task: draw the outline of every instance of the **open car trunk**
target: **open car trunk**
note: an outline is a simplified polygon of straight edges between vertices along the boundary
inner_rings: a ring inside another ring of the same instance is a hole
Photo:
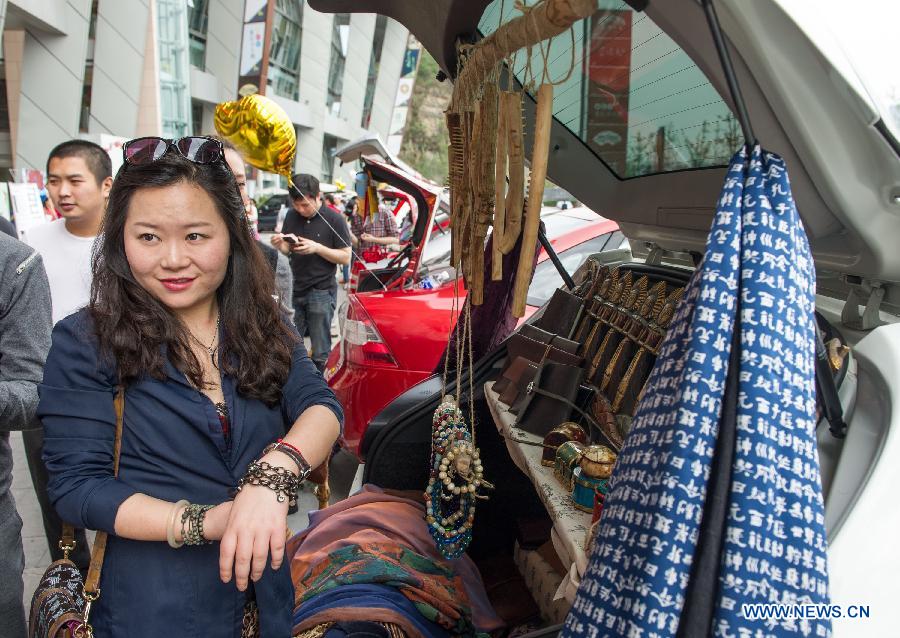
[[[896,314],[900,308],[900,258],[896,207],[900,199],[900,147],[884,126],[879,111],[833,48],[823,49],[816,6],[770,0],[716,0],[722,26],[753,126],[762,145],[784,158],[815,263],[820,321],[827,339],[842,334],[854,351],[838,371],[839,397],[849,429],[847,439],[835,439],[821,420],[816,432],[824,498],[832,599],[841,602],[878,601],[886,610],[894,607],[880,574],[886,555],[896,560],[896,549],[874,549],[873,538],[891,538],[900,523],[900,514],[888,505],[900,475],[891,456],[900,452],[898,438],[900,335]],[[587,205],[620,225],[638,255],[653,264],[653,274],[642,264],[626,266],[655,280],[682,277],[684,272],[661,264],[687,264],[703,250],[734,145],[694,166],[666,169],[664,153],[657,153],[656,165],[623,166],[607,136],[597,137],[580,115],[591,111],[591,92],[576,79],[555,93],[548,176]],[[690,123],[665,121],[666,114],[700,112],[708,102],[682,103],[677,100],[696,88],[722,111],[725,123],[735,108],[700,3],[695,0],[604,3],[613,16],[644,31],[630,44],[632,72],[641,71],[631,93],[632,105],[654,109],[663,104],[671,108],[631,120],[651,127],[658,149],[668,148],[662,124],[677,131],[703,126],[702,116]],[[476,422],[486,477],[497,486],[490,500],[479,505],[470,552],[488,581],[497,567],[489,561],[496,556],[513,557],[527,535],[516,519],[549,519],[545,494],[515,462],[507,439],[501,435],[486,384],[496,379],[507,356],[506,344],[479,361],[459,380],[463,388],[474,385]],[[363,444],[367,460],[363,481],[395,488],[420,490],[427,484],[432,418],[443,388],[435,377],[403,394],[372,421]],[[456,45],[459,38],[474,40],[495,30],[500,16],[512,13],[511,2],[436,0],[432,11],[424,15],[417,0],[309,0],[312,7],[328,11],[379,11],[404,23],[417,35],[451,79],[457,72]],[[879,636],[897,626],[886,617],[878,623],[843,625],[843,635]],[[674,78],[683,80],[657,100],[638,94],[639,90],[665,85]],[[554,58],[568,65],[568,33],[553,43]],[[526,132],[533,131],[535,111],[533,100],[526,99]],[[591,40],[586,25],[580,35],[586,49]],[[564,77],[565,66],[552,75]],[[642,13],[630,7],[647,5]]]
[[[545,472],[533,462],[536,448],[516,445],[511,441],[522,433],[509,429],[507,416],[498,416],[498,412],[508,409],[491,390],[510,357],[506,346],[515,340],[515,334],[461,376],[462,404],[467,404],[469,386],[474,387],[474,404],[477,439],[486,478],[497,487],[479,505],[468,555],[478,564],[491,600],[500,615],[513,626],[531,621],[549,627],[560,621],[569,605],[564,599],[551,604],[546,600],[547,588],[558,588],[578,551],[588,543],[583,536],[590,524],[590,515],[578,512],[564,502],[566,497],[552,468]],[[370,424],[363,446],[367,460],[362,481],[397,490],[419,490],[428,483],[429,471],[426,460],[431,452],[432,417],[444,393],[454,394],[455,382],[444,390],[440,378],[432,377],[400,396]],[[840,467],[840,446],[823,417],[818,428],[828,526],[832,535],[838,531],[852,504],[845,491],[834,480],[851,481],[849,464]],[[669,291],[686,286],[691,271],[681,267],[629,263],[619,267],[620,272],[630,272],[634,281],[646,276],[650,287],[663,281]],[[857,390],[857,363],[851,354],[834,374],[847,417],[851,418]],[[816,314],[827,341],[835,338],[849,343],[833,326],[834,313]],[[878,450],[868,447],[866,463],[873,462]],[[541,324],[543,309],[527,323]],[[535,571],[545,574],[540,582],[534,580]],[[590,429],[575,413],[571,418]],[[855,465],[858,471],[867,465]],[[640,388],[641,381],[631,387]]]
[[[336,157],[342,162],[359,161],[362,170],[368,174],[373,182],[382,182],[406,194],[411,204],[410,215],[415,215],[415,222],[409,242],[385,267],[361,271],[355,292],[368,292],[391,287],[403,279],[414,279],[417,275],[423,249],[430,235],[442,188],[427,181],[388,152],[376,137],[360,139],[337,150]]]

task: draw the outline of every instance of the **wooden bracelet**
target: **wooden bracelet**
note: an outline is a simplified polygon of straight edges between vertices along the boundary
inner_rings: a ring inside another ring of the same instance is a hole
[[[171,509],[167,519],[167,540],[170,547],[177,549],[184,545],[184,540],[176,542],[174,526],[178,510],[184,506],[188,506],[190,503],[186,500],[180,500],[175,503]]]

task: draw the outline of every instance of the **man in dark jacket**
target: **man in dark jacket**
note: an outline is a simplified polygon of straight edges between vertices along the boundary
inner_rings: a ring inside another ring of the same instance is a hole
[[[25,614],[22,606],[24,557],[21,535],[22,522],[16,510],[15,502],[10,491],[13,459],[9,442],[10,431],[39,427],[34,415],[38,400],[37,385],[42,379],[44,365],[49,348],[52,323],[49,285],[40,255],[25,244],[0,233],[0,629],[4,638],[24,638],[26,634]]]

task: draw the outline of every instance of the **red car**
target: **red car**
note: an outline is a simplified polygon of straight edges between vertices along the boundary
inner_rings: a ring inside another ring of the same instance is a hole
[[[344,445],[357,454],[369,421],[397,396],[432,374],[444,350],[452,327],[455,271],[449,267],[450,233],[439,234],[432,224],[432,233],[415,233],[407,257],[390,267],[361,273],[357,292],[349,292],[347,304],[341,309],[342,339],[333,349],[326,366],[325,376],[345,409]],[[541,213],[548,237],[568,272],[573,272],[591,254],[622,247],[626,242],[616,223],[602,218],[584,208],[561,210],[550,208]],[[537,269],[529,291],[527,317],[536,311],[563,282],[545,251],[541,249]],[[381,178],[402,178],[402,171],[366,157],[363,162]],[[410,179],[403,189],[419,200],[432,193],[416,193],[424,188],[420,180]],[[458,284],[462,302],[466,296],[461,277]],[[419,216],[416,231],[429,220]],[[436,201],[429,212],[430,218],[437,207]],[[393,187],[402,188],[399,183],[392,182]],[[423,281],[432,288],[422,288]],[[378,282],[386,284],[385,290]]]

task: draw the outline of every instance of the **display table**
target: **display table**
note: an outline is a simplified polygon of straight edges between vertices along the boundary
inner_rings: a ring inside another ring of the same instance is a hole
[[[573,564],[579,577],[583,574],[587,564],[585,542],[591,520],[591,515],[576,508],[570,496],[553,473],[553,468],[541,466],[542,448],[542,438],[515,427],[516,416],[510,413],[507,406],[499,400],[499,395],[493,391],[493,382],[487,382],[484,387],[485,397],[497,429],[505,441],[513,462],[530,478],[554,525],[552,539],[559,558],[569,569]]]

